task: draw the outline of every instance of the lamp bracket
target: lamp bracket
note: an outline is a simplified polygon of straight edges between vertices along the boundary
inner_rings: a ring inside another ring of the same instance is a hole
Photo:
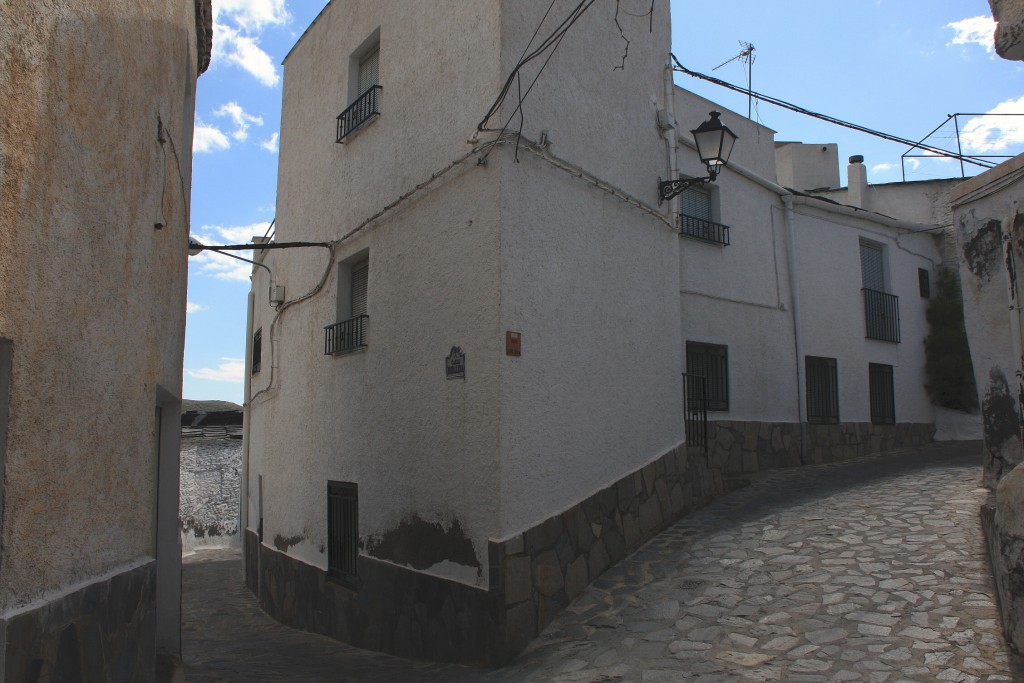
[[[662,201],[667,201],[677,196],[687,189],[694,186],[701,185],[714,181],[715,175],[709,175],[708,177],[670,180],[662,181],[659,176],[658,188],[659,192],[659,206]]]

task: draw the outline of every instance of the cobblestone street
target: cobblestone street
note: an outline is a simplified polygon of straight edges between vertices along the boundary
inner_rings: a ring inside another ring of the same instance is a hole
[[[239,551],[207,551],[184,559],[184,658],[188,681],[449,681],[542,682],[555,681],[659,683],[681,681],[1024,681],[1022,661],[1008,652],[1002,639],[993,586],[983,549],[978,510],[988,493],[980,487],[980,444],[960,442],[884,454],[848,463],[773,472],[754,477],[750,485],[681,520],[601,577],[514,662],[498,671],[411,662],[363,651],[277,624],[261,613],[242,583]]]

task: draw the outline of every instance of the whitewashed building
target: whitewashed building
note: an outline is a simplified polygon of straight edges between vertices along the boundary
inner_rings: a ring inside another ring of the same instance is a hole
[[[0,3],[0,273],[0,311],[0,680],[16,683],[28,681],[153,681],[158,657],[180,655],[181,580],[178,523],[178,446],[186,299],[189,196],[196,79],[210,62],[211,12],[209,0],[142,3],[126,0],[60,0]]]
[[[517,68],[576,4],[559,0],[531,42],[550,2],[419,4],[336,0],[328,5],[285,60],[276,246],[302,241],[315,246],[258,251],[250,303],[242,511],[248,584],[269,614],[286,623],[368,647],[411,657],[499,663],[514,655],[592,580],[678,516],[724,491],[732,474],[840,458],[930,439],[935,417],[923,389],[924,288],[941,257],[930,228],[787,189],[778,183],[773,132],[726,111],[721,119],[740,136],[731,161],[715,182],[659,205],[658,179],[704,174],[687,132],[719,107],[671,84],[668,4],[623,0],[616,28],[615,3],[597,3],[571,27],[550,62],[545,55]],[[712,411],[707,450],[686,444],[684,374],[706,376]],[[531,91],[520,111],[517,92]]]

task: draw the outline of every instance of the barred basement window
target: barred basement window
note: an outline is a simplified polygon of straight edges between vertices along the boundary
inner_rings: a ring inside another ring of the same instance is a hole
[[[727,346],[693,342],[686,342],[686,374],[704,377],[706,382],[707,411],[727,411],[729,406]]]
[[[878,425],[890,425],[895,424],[894,393],[894,381],[893,366],[871,363],[869,367],[869,387],[871,423]]]
[[[254,375],[260,372],[261,367],[262,349],[262,327],[254,333],[253,337],[251,355],[251,374]]]
[[[806,376],[807,410],[807,422],[813,424],[837,424],[839,420],[837,366],[836,359],[808,356],[805,358]]]
[[[358,489],[356,483],[328,481],[328,578],[355,589],[357,583],[358,535]]]

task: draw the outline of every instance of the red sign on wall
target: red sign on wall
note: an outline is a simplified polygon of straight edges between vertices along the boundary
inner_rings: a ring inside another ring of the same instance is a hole
[[[506,356],[518,357],[521,356],[521,333],[512,331],[506,331]]]

